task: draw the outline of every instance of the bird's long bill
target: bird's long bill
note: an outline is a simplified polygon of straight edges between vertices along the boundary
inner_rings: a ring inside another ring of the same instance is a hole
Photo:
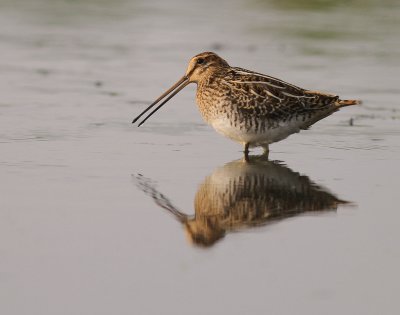
[[[166,97],[168,97],[152,111],[140,122],[138,126],[140,126],[157,111],[174,96],[180,91],[187,85],[190,83],[188,77],[184,76],[164,93],[151,104],[139,115],[131,122],[134,123],[138,120],[147,112],[152,108],[159,102],[165,98]]]

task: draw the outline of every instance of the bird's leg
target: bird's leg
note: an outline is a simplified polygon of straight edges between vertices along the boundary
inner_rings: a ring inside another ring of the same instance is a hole
[[[263,146],[263,155],[262,153],[263,158],[267,159],[268,161],[269,153],[269,145],[267,144]]]
[[[247,163],[249,160],[249,143],[245,143],[244,148],[244,158]]]

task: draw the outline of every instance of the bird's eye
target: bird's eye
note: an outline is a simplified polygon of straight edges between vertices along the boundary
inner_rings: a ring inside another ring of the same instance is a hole
[[[203,64],[205,60],[203,58],[199,58],[198,60],[197,58],[197,64]]]

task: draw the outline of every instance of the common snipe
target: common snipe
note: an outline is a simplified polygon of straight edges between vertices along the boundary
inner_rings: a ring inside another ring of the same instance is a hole
[[[197,89],[196,100],[203,119],[212,126],[215,130],[231,139],[244,145],[244,152],[247,160],[250,147],[262,146],[267,153],[270,144],[284,139],[292,134],[308,128],[316,122],[328,116],[342,107],[361,103],[356,100],[342,100],[336,95],[303,89],[273,77],[237,67],[232,67],[223,59],[213,52],[204,52],[193,57],[190,61],[184,76],[133,120],[133,124],[147,112],[161,101],[163,101],[139,123],[139,127],[152,115],[175,95],[190,83],[197,83]]]

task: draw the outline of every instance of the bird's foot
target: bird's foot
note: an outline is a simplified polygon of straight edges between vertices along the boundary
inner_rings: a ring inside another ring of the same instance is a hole
[[[269,151],[270,153],[269,149],[269,146],[267,145],[265,146],[263,146],[263,152],[262,157],[266,159],[267,161],[269,158]]]
[[[243,153],[244,151],[244,160],[245,162],[249,162],[249,143],[245,143],[244,149]]]

